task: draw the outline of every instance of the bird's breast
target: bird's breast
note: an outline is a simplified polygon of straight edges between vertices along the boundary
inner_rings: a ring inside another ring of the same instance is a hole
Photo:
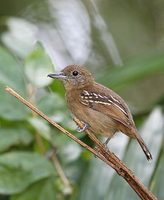
[[[79,100],[72,95],[71,96],[71,97],[67,95],[67,97],[66,95],[68,107],[74,116],[85,123],[88,123],[90,126],[92,131],[96,134],[100,134],[105,136],[109,136],[113,135],[116,131],[116,125],[114,121],[109,117],[100,112],[93,110],[93,109],[86,106],[79,102]]]

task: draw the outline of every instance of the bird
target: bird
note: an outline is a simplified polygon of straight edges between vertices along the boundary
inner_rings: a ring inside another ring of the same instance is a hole
[[[114,136],[116,132],[120,131],[124,134],[129,137],[137,140],[142,149],[146,156],[147,160],[151,160],[152,156],[149,150],[141,136],[137,130],[132,115],[128,106],[125,102],[117,93],[101,84],[97,83],[94,79],[93,75],[89,72],[87,68],[77,65],[67,65],[64,69],[57,73],[48,74],[48,77],[61,80],[63,83],[65,90],[65,94],[68,107],[71,112],[76,118],[82,122],[83,126],[82,128],[78,127],[78,131],[80,132],[88,130],[95,134],[104,136],[108,138],[105,142],[106,146],[110,139]]]

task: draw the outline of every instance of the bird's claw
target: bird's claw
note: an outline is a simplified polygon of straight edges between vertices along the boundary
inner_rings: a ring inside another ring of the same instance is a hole
[[[76,130],[78,132],[82,132],[86,130],[90,127],[90,125],[86,123],[84,123],[84,126],[82,128],[78,126]]]
[[[108,146],[107,146],[111,138],[111,135],[110,138],[109,136],[103,144],[106,149],[108,149]]]
[[[103,144],[103,148],[107,153],[109,150],[107,145],[111,138],[112,137],[108,137],[104,143],[101,144]],[[101,151],[101,147],[94,146],[96,147],[93,149],[95,149],[97,153],[101,153],[102,149]],[[95,155],[95,157],[96,157],[96,156]]]
[[[107,152],[109,151],[107,144],[103,143],[103,147],[98,147],[97,146],[94,148],[97,153],[101,153],[102,152],[102,148]]]

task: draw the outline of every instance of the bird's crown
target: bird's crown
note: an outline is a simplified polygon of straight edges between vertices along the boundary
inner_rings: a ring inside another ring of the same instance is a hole
[[[57,78],[62,80],[66,89],[69,88],[67,89],[77,88],[81,88],[89,84],[92,84],[94,81],[94,79],[91,73],[84,67],[77,65],[70,65],[66,67],[59,73],[55,74],[49,74],[48,76],[52,78]]]

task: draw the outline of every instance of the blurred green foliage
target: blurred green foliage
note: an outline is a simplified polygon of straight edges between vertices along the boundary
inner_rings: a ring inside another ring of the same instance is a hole
[[[99,82],[119,92],[129,103],[139,130],[153,155],[152,163],[147,162],[136,141],[129,141],[126,136],[118,135],[109,143],[109,148],[117,154],[152,191],[160,200],[164,199],[163,187],[164,183],[164,117],[163,113],[164,103],[164,59],[163,55],[164,45],[160,43],[163,31],[159,27],[158,20],[152,21],[152,13],[161,8],[164,4],[157,1],[155,6],[152,1],[148,2],[124,1],[107,1],[103,3],[92,1],[79,1],[83,14],[89,16],[81,23],[82,18],[77,17],[78,25],[82,24],[82,30],[93,29],[86,35],[81,35],[77,25],[71,33],[70,24],[65,24],[58,19],[64,15],[55,15],[55,21],[51,10],[54,5],[49,3],[36,1],[24,1],[16,0],[14,6],[12,2],[8,0],[10,10],[5,0],[1,2],[0,13],[0,92],[0,188],[0,198],[14,200],[61,200],[66,199],[75,200],[129,199],[134,200],[139,199],[134,192],[114,171],[64,135],[37,116],[14,98],[4,91],[5,86],[10,86],[50,117],[72,132],[81,139],[90,144],[89,139],[83,134],[76,133],[74,124],[64,101],[64,90],[61,84],[46,77],[50,73],[54,72],[53,63],[73,62],[86,63]],[[89,51],[88,56],[81,58],[78,53],[81,47],[76,40],[85,40],[89,35],[92,45],[85,41],[83,51],[84,55]],[[117,63],[113,55],[115,51],[112,45],[110,35],[114,37],[122,59]],[[73,4],[60,1],[64,3],[58,7],[56,14],[63,9],[65,4],[71,9],[71,5],[78,6],[77,2],[73,1]],[[59,173],[58,162],[67,177],[69,184],[63,181]],[[48,157],[53,146],[57,161],[51,161]],[[49,57],[47,52],[52,53],[50,49],[54,45],[54,52],[58,52],[54,59]],[[61,26],[68,27],[70,35],[63,35]],[[33,35],[30,31],[38,27],[38,34],[33,42]],[[78,47],[73,52],[68,41],[75,42]],[[156,24],[157,34],[156,43],[154,41],[154,24]],[[69,23],[77,18],[70,18]],[[162,18],[162,14],[155,17]],[[111,13],[106,12],[110,8]],[[75,57],[76,51],[79,57]],[[119,12],[122,17],[117,16]],[[86,24],[89,18],[90,23]],[[76,35],[72,34],[77,30]],[[46,37],[46,40],[41,39]]]

